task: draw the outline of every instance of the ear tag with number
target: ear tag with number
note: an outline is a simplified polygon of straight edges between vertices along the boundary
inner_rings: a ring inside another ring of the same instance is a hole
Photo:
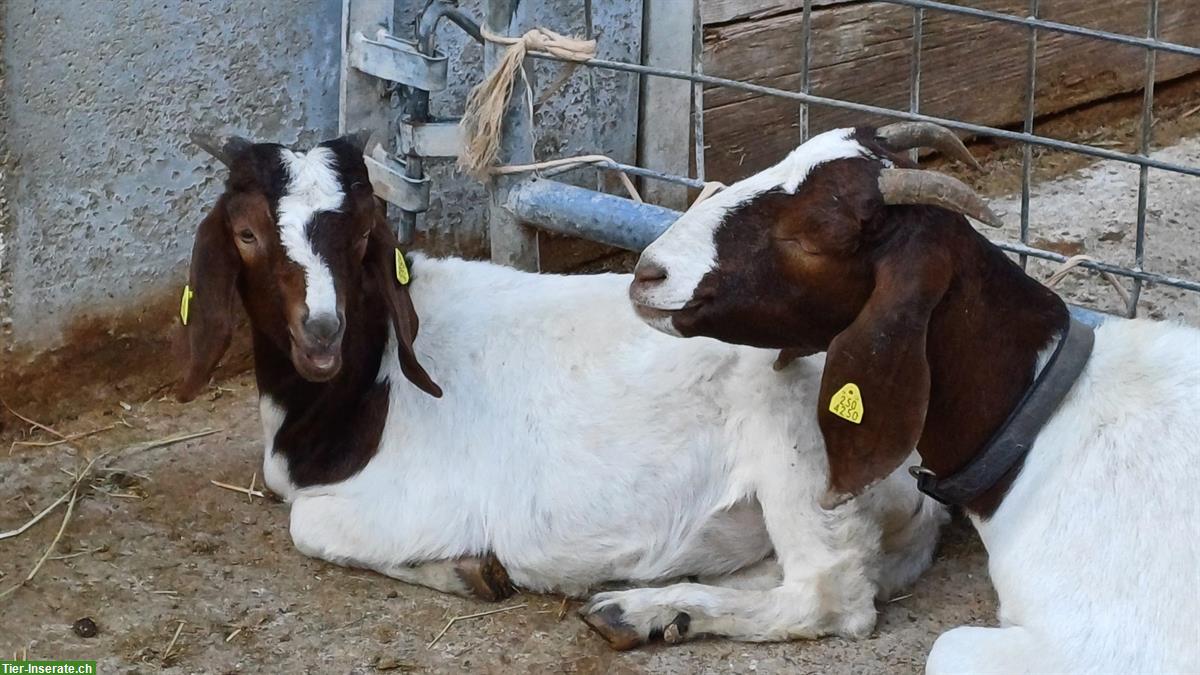
[[[194,293],[189,285],[185,285],[182,295],[180,309],[180,317],[184,326],[188,325],[190,312],[190,300],[194,297]]]
[[[402,285],[407,285],[410,280],[409,272],[403,255],[400,249],[396,247],[395,252],[395,273],[397,281]]]
[[[829,411],[835,415],[856,424],[861,424],[864,413],[863,403],[859,389],[855,383],[847,383],[834,394],[830,400]]]

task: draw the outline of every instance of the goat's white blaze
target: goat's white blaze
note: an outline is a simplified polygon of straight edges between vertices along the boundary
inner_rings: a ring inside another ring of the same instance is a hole
[[[814,137],[794,150],[779,163],[728,187],[686,212],[641,254],[641,263],[659,265],[667,274],[665,281],[646,288],[635,287],[633,301],[645,307],[668,311],[680,309],[691,300],[699,283],[718,264],[714,234],[730,213],[761,195],[774,190],[794,193],[816,167],[833,160],[871,155],[855,138],[853,128],[828,131]],[[670,319],[650,323],[661,330],[670,325]]]
[[[306,304],[310,317],[337,313],[336,294],[332,274],[327,264],[315,251],[307,234],[307,228],[318,212],[339,210],[344,197],[338,175],[334,167],[335,157],[330,148],[316,147],[306,153],[300,153],[285,149],[281,149],[281,158],[289,178],[286,191],[278,204],[278,223],[281,241],[289,258],[305,270]]]

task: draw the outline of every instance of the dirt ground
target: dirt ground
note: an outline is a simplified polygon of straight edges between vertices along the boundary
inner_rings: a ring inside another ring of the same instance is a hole
[[[951,527],[936,566],[908,596],[882,606],[877,634],[859,643],[837,639],[778,645],[750,645],[713,641],[614,653],[576,618],[572,601],[561,619],[562,597],[521,594],[494,606],[426,591],[368,572],[337,567],[301,556],[290,544],[286,506],[219,488],[209,480],[248,486],[262,459],[253,378],[241,375],[188,406],[160,399],[89,413],[55,430],[68,436],[117,424],[115,428],[75,442],[51,447],[18,446],[5,456],[11,437],[0,448],[0,528],[15,528],[71,487],[71,473],[100,451],[114,451],[96,463],[95,479],[86,481],[64,535],[33,581],[0,601],[0,654],[25,653],[39,657],[100,659],[104,672],[257,672],[267,666],[293,671],[356,672],[397,669],[443,672],[916,672],[939,631],[964,623],[987,624],[995,614],[982,554],[968,526]],[[61,507],[26,533],[0,543],[0,589],[7,589],[25,577],[54,538],[64,515]],[[144,442],[215,428],[213,435],[163,448],[140,449]],[[451,617],[513,606],[520,608],[456,624],[431,648],[430,644]],[[100,627],[96,637],[80,638],[71,625],[88,616]],[[181,621],[184,627],[169,654],[166,649]],[[32,438],[53,440],[41,431]]]

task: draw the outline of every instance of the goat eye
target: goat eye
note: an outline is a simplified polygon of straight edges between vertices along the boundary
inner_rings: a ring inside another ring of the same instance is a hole
[[[251,244],[255,242],[256,238],[254,234],[250,229],[244,229],[238,232],[239,239],[243,242],[247,244]]]

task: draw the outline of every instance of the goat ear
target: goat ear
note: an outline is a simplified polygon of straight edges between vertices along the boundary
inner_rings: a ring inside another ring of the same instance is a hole
[[[398,345],[398,358],[402,371],[408,380],[423,391],[437,398],[442,396],[442,390],[431,378],[417,359],[414,348],[414,342],[418,332],[419,320],[406,285],[402,285],[397,278],[395,257],[399,249],[399,243],[383,218],[378,218],[370,234],[367,256],[368,273],[386,303]]]
[[[950,262],[918,247],[900,246],[875,261],[875,288],[855,320],[830,342],[820,389],[818,420],[825,442],[829,466],[829,485],[821,504],[829,509],[857,495],[895,470],[913,451],[923,431],[930,393],[930,370],[925,350],[930,316],[949,286]]]
[[[240,269],[240,258],[231,239],[226,220],[225,200],[223,196],[198,227],[193,247],[188,287],[184,292],[190,296],[183,302],[187,310],[180,308],[187,354],[187,372],[177,391],[177,398],[183,402],[191,401],[207,383],[230,343],[233,329],[236,284]]]

